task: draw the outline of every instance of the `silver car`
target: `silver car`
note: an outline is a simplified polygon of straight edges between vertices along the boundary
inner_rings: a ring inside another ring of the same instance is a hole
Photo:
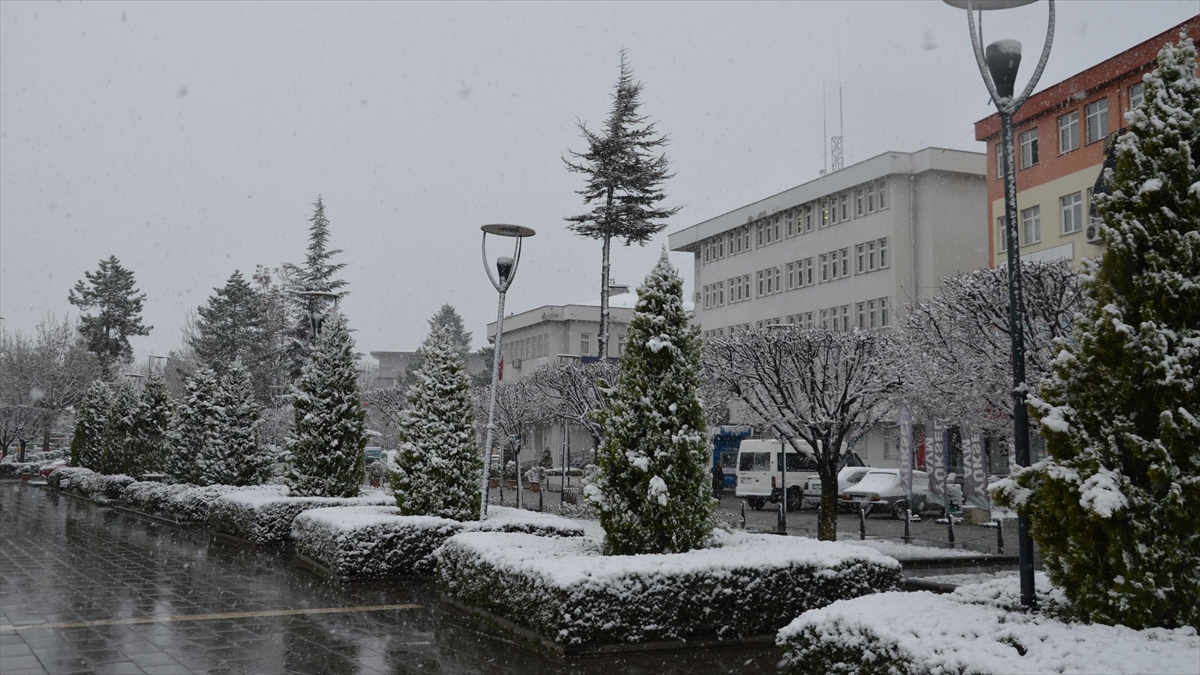
[[[907,491],[901,481],[899,469],[870,469],[857,484],[845,489],[840,495],[839,503],[854,510],[864,506],[868,513],[875,509],[884,509],[897,519],[903,519],[905,510],[909,508]],[[923,471],[913,470],[912,475],[912,513],[920,513],[926,506],[928,487],[928,474]]]

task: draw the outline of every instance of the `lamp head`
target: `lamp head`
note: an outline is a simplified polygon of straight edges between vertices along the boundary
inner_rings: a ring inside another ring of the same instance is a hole
[[[510,257],[504,256],[498,258],[496,263],[501,285],[507,282],[514,266],[514,260]]]
[[[1000,40],[987,46],[985,52],[985,61],[995,86],[997,95],[1003,99],[1013,97],[1015,82],[1021,59],[1021,44],[1014,40]]]

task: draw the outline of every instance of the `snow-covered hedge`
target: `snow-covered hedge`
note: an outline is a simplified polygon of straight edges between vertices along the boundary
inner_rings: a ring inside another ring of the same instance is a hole
[[[286,494],[287,488],[283,486],[264,486],[251,489],[232,491],[218,497],[211,503],[208,524],[212,530],[238,537],[260,545],[280,543],[289,539],[295,517],[306,510],[327,507],[370,506],[395,505],[395,498],[378,490],[368,492],[363,496],[352,498],[322,497],[291,497]]]
[[[772,634],[802,612],[840,600],[892,589],[900,578],[900,564],[870,549],[802,538],[717,532],[714,547],[677,554],[602,556],[600,540],[593,537],[549,538],[520,534],[465,532],[450,538],[437,553],[439,584],[443,593],[457,601],[502,616],[564,647],[687,639],[727,639]]]
[[[352,507],[311,509],[300,514],[294,519],[292,535],[297,552],[322,565],[338,578],[372,578],[433,573],[435,562],[431,554],[450,537],[462,531],[516,532],[555,537],[581,537],[584,529],[579,524],[556,515],[503,507],[490,507],[488,521],[469,521],[465,523],[437,517],[400,515],[400,509],[394,506],[360,506]]]
[[[123,489],[137,481],[133,478],[123,474],[108,475],[100,474],[88,469],[79,467],[62,467],[50,474],[47,484],[59,490],[91,498],[95,498],[115,500],[120,499]]]
[[[169,514],[168,505],[172,497],[183,490],[194,486],[183,484],[169,484],[152,481],[139,481],[126,486],[121,494],[121,500],[131,507],[149,514]]]
[[[991,604],[970,604],[956,594],[940,595],[924,592],[896,592],[838,602],[827,607],[806,612],[778,633],[777,644],[784,650],[785,672],[808,673],[843,673],[891,675],[1021,673],[1196,673],[1200,641],[1194,628],[1134,630],[1123,626],[1066,623],[1040,614],[1027,614]]]

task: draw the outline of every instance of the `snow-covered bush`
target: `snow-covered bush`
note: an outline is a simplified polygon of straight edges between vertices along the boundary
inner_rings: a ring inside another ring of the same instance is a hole
[[[477,607],[517,623],[560,645],[593,645],[710,638],[729,639],[774,633],[800,613],[835,601],[894,588],[900,577],[900,564],[870,549],[808,539],[717,531],[714,536],[715,546],[677,554],[605,556],[596,537],[545,538],[524,534],[465,532],[452,537],[438,552],[438,580],[442,592],[458,602]]]
[[[396,506],[363,506],[342,508],[317,508],[300,513],[294,520],[292,534],[296,552],[322,565],[336,578],[373,578],[428,574],[432,573],[434,564],[432,553],[450,537],[463,529],[459,521],[429,516],[404,516]]]
[[[996,501],[1027,516],[1050,578],[1063,589],[1077,614],[1086,620],[1134,627],[1200,625],[1200,366],[1200,111],[1200,96],[1195,45],[1184,36],[1178,45],[1166,44],[1159,53],[1157,69],[1144,77],[1144,103],[1127,114],[1128,129],[1115,143],[1116,168],[1103,170],[1108,190],[1094,195],[1106,251],[1084,280],[1089,310],[1076,321],[1073,341],[1058,341],[1051,373],[1028,404],[1046,440],[1047,459],[995,486]]]
[[[171,493],[166,500],[165,510],[174,517],[177,523],[186,526],[203,526],[207,525],[211,512],[212,504],[220,497],[237,489],[231,486],[218,485],[204,486],[184,485],[173,487],[182,488]]]
[[[377,490],[355,498],[287,496],[284,486],[265,486],[258,488],[249,488],[227,492],[213,500],[209,508],[208,525],[212,530],[234,536],[259,545],[275,544],[287,541],[291,533],[293,522],[297,515],[309,509],[328,507],[392,505],[395,501],[392,497]]]
[[[400,419],[398,432],[400,444],[395,459],[397,466],[391,481],[397,504],[406,515],[434,516],[462,521],[478,517],[481,503],[480,484],[482,465],[475,429],[474,405],[465,363],[460,352],[440,325],[434,324],[428,337],[419,350],[421,365],[407,394],[407,408]]]
[[[49,483],[61,490],[86,497],[115,500],[120,499],[123,489],[137,481],[133,478],[123,474],[108,475],[102,474],[86,469],[65,467],[57,470],[50,477],[56,480]]]
[[[131,507],[149,514],[159,514],[168,512],[168,504],[171,497],[176,494],[193,486],[182,484],[169,484],[152,481],[139,481],[128,485],[121,491],[121,500]]]
[[[65,457],[67,453],[63,450],[54,450],[45,452],[31,452],[26,454],[26,462],[22,463],[17,461],[17,457],[15,453],[6,456],[0,460],[0,478],[15,478],[20,476],[22,472],[28,471],[36,475],[43,465]]]
[[[711,457],[707,444],[705,416],[698,395],[701,348],[698,328],[690,324],[682,302],[682,280],[670,263],[665,251],[638,291],[638,299],[626,335],[625,348],[616,389],[604,393],[609,406],[596,414],[604,424],[604,439],[598,454],[599,474],[584,490],[589,502],[597,507],[605,533],[605,552],[618,555],[681,552],[706,546],[715,525],[715,507],[708,470]]]
[[[354,507],[310,509],[295,517],[292,534],[297,552],[322,565],[338,578],[372,578],[433,573],[435,561],[432,555],[448,538],[462,531],[518,532],[556,537],[578,537],[583,535],[582,527],[572,521],[549,514],[502,507],[490,507],[488,520],[461,522],[440,517],[403,515],[396,506],[359,506]]]
[[[50,474],[47,480],[47,484],[54,489],[66,491],[76,482],[96,473],[89,468],[70,466],[72,467],[62,467]]]
[[[824,608],[807,611],[778,632],[776,643],[784,652],[784,672],[871,675],[995,674],[1020,673],[1196,673],[1196,656],[1200,651],[1200,639],[1193,628],[1134,630],[1126,627],[1067,623],[1042,615],[1022,613],[986,604],[966,604],[954,595],[937,595],[927,592],[895,592],[841,601]]]
[[[326,320],[310,360],[293,394],[294,425],[288,440],[289,458],[284,479],[294,495],[352,497],[357,496],[365,475],[366,412],[362,405],[352,341],[343,315],[336,313]]]

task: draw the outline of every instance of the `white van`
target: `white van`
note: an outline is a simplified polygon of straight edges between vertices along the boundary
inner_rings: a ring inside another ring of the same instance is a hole
[[[753,509],[762,509],[766,501],[778,503],[783,495],[783,488],[786,483],[789,510],[799,510],[803,496],[802,485],[804,480],[816,467],[812,456],[799,453],[790,445],[777,440],[747,439],[741,442],[738,450],[736,496],[745,499]],[[780,471],[782,455],[781,448],[786,444],[786,475]],[[808,447],[804,441],[799,441],[803,447]]]

